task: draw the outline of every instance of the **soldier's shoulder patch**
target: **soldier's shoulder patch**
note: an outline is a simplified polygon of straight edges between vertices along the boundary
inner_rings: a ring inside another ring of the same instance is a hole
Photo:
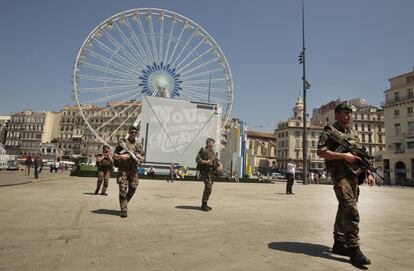
[[[325,130],[325,131],[321,133],[318,143],[318,147],[320,147],[325,146],[329,137],[328,131]]]

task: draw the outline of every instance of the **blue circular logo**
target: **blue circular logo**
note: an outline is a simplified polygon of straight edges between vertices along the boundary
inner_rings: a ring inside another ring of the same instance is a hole
[[[183,88],[179,85],[183,83],[180,79],[179,81],[180,74],[176,74],[176,68],[172,68],[170,64],[164,65],[163,62],[157,64],[154,62],[152,66],[148,65],[146,66],[147,68],[142,70],[142,74],[139,78],[142,82],[138,85],[143,88],[142,93],[151,96],[165,96],[173,98],[180,96],[180,92]]]

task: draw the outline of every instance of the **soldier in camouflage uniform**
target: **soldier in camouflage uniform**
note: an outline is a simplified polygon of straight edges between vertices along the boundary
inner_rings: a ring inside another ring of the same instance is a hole
[[[120,144],[116,147],[113,158],[118,161],[118,169],[117,182],[119,185],[119,198],[121,211],[120,216],[124,218],[127,217],[127,205],[133,196],[139,184],[137,169],[138,164],[129,154],[125,152],[124,148]],[[122,140],[131,152],[133,152],[138,159],[143,159],[143,154],[142,147],[140,143],[136,138],[138,131],[137,127],[131,126],[128,133],[129,134],[127,138]]]
[[[103,184],[101,194],[106,196],[107,194],[106,192],[108,185],[113,164],[113,159],[111,155],[110,154],[110,147],[105,145],[103,148],[103,155],[97,158],[97,160],[96,164],[98,168],[98,173],[97,186],[94,194],[98,194],[101,186],[103,182]]]
[[[196,157],[197,168],[199,169],[200,173],[200,177],[204,184],[204,189],[202,199],[201,211],[209,211],[213,209],[209,206],[207,204],[212,191],[213,180],[214,176],[214,167],[216,166],[218,170],[222,170],[221,165],[214,151],[214,147],[215,141],[211,138],[206,139],[206,148],[201,148]]]
[[[348,140],[351,144],[357,144],[359,140],[357,133],[350,127],[352,112],[352,107],[346,103],[341,103],[335,107],[335,114],[336,122],[331,126],[326,126],[319,139],[317,155],[325,159],[326,168],[332,178],[335,193],[339,203],[334,228],[334,244],[332,250],[333,253],[346,256],[350,256],[351,263],[355,265],[367,265],[371,263],[369,259],[363,255],[359,247],[359,213],[357,208],[357,204],[359,193],[358,176],[364,174],[363,176],[368,178],[373,177],[365,172],[358,171],[354,163],[360,158],[350,153],[335,152],[337,144],[332,137],[334,134]]]

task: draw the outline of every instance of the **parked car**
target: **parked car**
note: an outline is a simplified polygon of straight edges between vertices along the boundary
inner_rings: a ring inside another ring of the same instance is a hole
[[[284,174],[275,172],[273,173],[272,174],[272,179],[274,179],[285,180],[286,178]]]
[[[9,162],[8,160],[8,165],[7,170],[19,170],[19,164],[17,160],[10,160]]]

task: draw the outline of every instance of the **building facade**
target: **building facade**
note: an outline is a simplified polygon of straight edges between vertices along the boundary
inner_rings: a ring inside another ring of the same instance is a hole
[[[40,152],[40,143],[50,143],[53,138],[57,136],[57,124],[59,121],[59,113],[49,112],[36,112],[30,110],[12,114],[9,122],[5,148],[8,154],[15,155],[26,155],[31,156]]]
[[[303,102],[299,96],[293,109],[293,117],[289,118],[288,120],[279,122],[275,131],[277,145],[276,154],[276,167],[283,171],[287,166],[288,160],[291,158],[296,165],[299,171],[303,171],[303,154],[302,150],[303,128]],[[308,122],[307,125],[307,142],[308,164],[308,168],[311,170],[315,170],[322,171],[324,168],[324,160],[316,154],[319,137],[323,130],[322,126],[315,125]]]
[[[253,131],[247,130],[247,142],[246,147],[252,154],[254,163],[253,161],[254,172],[260,171],[261,173],[270,172],[274,168],[276,168],[276,135],[272,133]]]
[[[220,159],[223,164],[224,173],[228,173],[233,176],[238,176],[239,178],[250,177],[254,172],[254,155],[251,150],[247,148],[247,127],[246,123],[235,118],[228,121],[227,125],[223,130],[220,155]]]
[[[54,143],[41,143],[40,146],[40,152],[44,161],[45,160],[53,161],[57,160],[58,155],[57,157],[58,152],[57,149],[57,145]]]
[[[60,123],[59,134],[56,140],[59,155],[62,160],[70,160],[75,158],[84,157],[88,163],[94,164],[97,154],[102,153],[103,143],[97,139],[95,134],[90,130],[80,112],[78,106],[65,106],[61,113],[61,119]],[[98,135],[110,145],[114,146],[123,138],[127,135],[129,126],[135,124],[141,111],[141,103],[130,101],[132,102],[112,103],[107,103],[105,107],[101,107],[91,104],[83,105],[82,111],[92,128],[97,131]]]
[[[313,115],[311,120],[313,125],[323,126],[332,125],[335,121],[335,108],[337,104],[344,102],[349,103],[353,108],[352,126],[358,133],[360,143],[362,147],[365,147],[369,154],[373,156],[380,154],[385,148],[384,110],[373,105],[369,105],[364,99],[351,99],[353,100],[343,101],[339,100],[333,101],[321,106],[322,107],[313,110]]]
[[[390,85],[389,89],[385,90],[385,102],[383,103],[385,128],[386,134],[386,147],[382,156],[384,168],[384,176],[389,183],[394,184],[402,184],[409,179],[414,179],[414,115],[413,111],[414,105],[414,71],[388,79]]]
[[[59,125],[59,131],[58,136],[54,142],[56,143],[57,147],[57,155],[60,159],[65,160],[70,160],[73,158],[80,157],[84,155],[84,151],[86,147],[83,141],[83,136],[86,126],[85,128],[84,120],[80,113],[78,106],[65,106],[61,112],[61,119]],[[83,110],[93,110],[95,106],[89,105],[85,105]]]
[[[10,119],[10,116],[0,116],[0,144],[4,145],[5,144],[8,128],[8,123]]]

